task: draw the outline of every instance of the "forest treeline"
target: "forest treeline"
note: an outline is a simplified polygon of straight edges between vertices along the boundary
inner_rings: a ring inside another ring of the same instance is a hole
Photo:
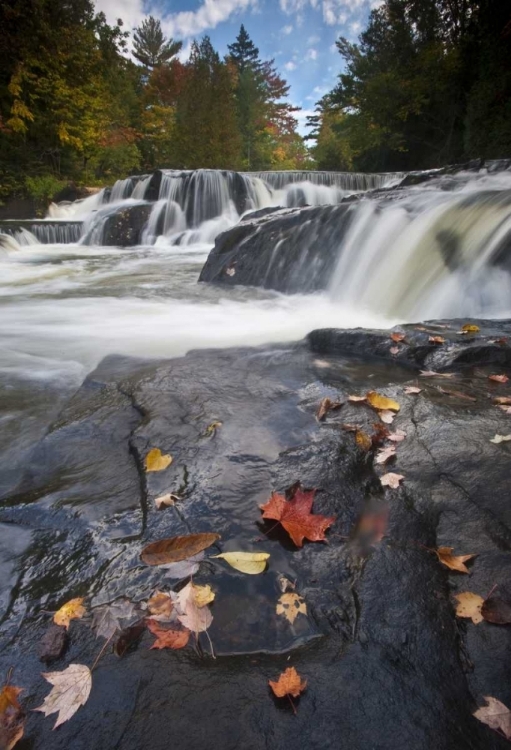
[[[356,45],[341,37],[336,44],[345,64],[336,86],[318,103],[315,115],[309,119],[312,137],[317,140],[313,153],[319,169],[384,171],[429,168],[477,157],[490,158],[511,157],[511,2],[507,0],[387,0],[372,12],[367,26]]]
[[[228,48],[228,55],[222,59],[207,36],[192,43],[188,60],[180,61],[181,41],[165,38],[159,21],[149,16],[130,38],[120,19],[115,27],[108,24],[103,13],[96,14],[92,0],[11,0],[0,2],[2,41],[0,48],[0,199],[27,190],[41,199],[55,192],[60,180],[71,180],[83,184],[100,184],[136,172],[145,172],[158,168],[218,168],[251,170],[304,168],[311,158],[301,136],[296,132],[295,110],[287,99],[289,87],[277,70],[273,60],[263,60],[243,25],[238,36]],[[133,55],[126,54],[130,45]]]

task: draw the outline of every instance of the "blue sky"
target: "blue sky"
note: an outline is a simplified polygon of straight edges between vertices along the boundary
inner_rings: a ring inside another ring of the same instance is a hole
[[[365,26],[371,8],[380,4],[381,0],[95,0],[96,9],[104,11],[110,23],[121,17],[127,29],[135,28],[146,15],[151,14],[160,18],[167,35],[183,40],[185,56],[192,39],[209,34],[216,49],[223,55],[227,53],[227,45],[236,38],[241,23],[244,23],[263,59],[275,58],[277,69],[291,85],[290,99],[294,105],[302,107],[303,111],[298,117],[300,133],[304,134],[305,117],[313,111],[315,102],[334,85],[342,66],[342,60],[334,44],[340,34],[354,40]]]

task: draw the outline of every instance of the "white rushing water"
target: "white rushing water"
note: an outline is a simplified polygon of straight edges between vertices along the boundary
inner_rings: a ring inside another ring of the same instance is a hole
[[[329,290],[312,295],[288,295],[250,288],[221,288],[196,282],[217,234],[240,221],[229,180],[242,179],[247,186],[246,206],[251,209],[293,203],[298,189],[310,204],[337,203],[351,187],[340,178],[290,179],[275,177],[272,185],[259,175],[233,177],[207,171],[186,174],[186,186],[178,173],[165,173],[143,234],[143,244],[134,248],[101,247],[104,220],[123,207],[144,204],[151,177],[117,183],[105,204],[102,193],[64,208],[60,218],[81,218],[85,223],[83,232],[90,244],[38,244],[35,235],[5,238],[0,254],[1,355],[0,376],[75,385],[106,355],[115,353],[145,357],[173,357],[194,348],[248,345],[297,340],[317,327],[389,327],[399,321],[450,315],[511,317],[511,275],[493,262],[496,253],[511,242],[511,173],[465,173],[404,190],[400,198],[387,203],[382,198],[354,202],[349,209],[353,215],[346,233],[334,238],[339,262]],[[400,175],[379,177],[379,184],[393,185]],[[365,186],[353,179],[352,190]]]

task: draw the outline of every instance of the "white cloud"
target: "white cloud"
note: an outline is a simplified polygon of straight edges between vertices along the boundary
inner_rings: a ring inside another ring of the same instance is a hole
[[[302,109],[301,111],[295,112],[293,116],[297,119],[298,123],[297,130],[302,136],[308,134],[310,131],[306,127],[306,118],[315,114],[315,111],[312,109]]]
[[[308,61],[314,61],[318,58],[318,53],[316,49],[312,48],[308,49],[305,56],[305,60]]]
[[[316,35],[315,35],[308,37],[307,44],[308,46],[312,46],[316,44],[321,41],[321,40],[320,36]]]
[[[383,4],[384,0],[280,0],[280,7],[283,12],[289,15],[302,13],[306,7],[311,7],[322,12],[324,22],[328,25],[345,24],[350,16],[365,10],[373,9]]]
[[[284,35],[288,35],[292,33],[294,27],[292,26],[294,25],[288,25],[283,27],[282,27],[281,31]]]
[[[153,14],[161,18],[162,27],[167,35],[176,38],[186,38],[200,34],[206,30],[215,28],[218,24],[229,19],[233,14],[250,9],[255,10],[258,4],[258,0],[204,0],[201,6],[195,11],[184,11],[176,13],[162,13],[157,2],[144,2],[144,0],[95,0],[96,11],[104,11],[108,21],[113,22],[122,17],[126,28],[134,28],[148,15]]]
[[[296,63],[295,62],[291,60],[284,64],[284,67],[286,71],[294,71],[297,67]]]

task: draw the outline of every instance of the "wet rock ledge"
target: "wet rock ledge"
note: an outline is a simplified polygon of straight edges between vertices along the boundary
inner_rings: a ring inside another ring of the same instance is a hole
[[[511,596],[511,505],[509,501],[511,442],[491,443],[493,436],[511,434],[511,418],[493,400],[511,394],[511,385],[490,380],[489,375],[511,375],[511,322],[440,321],[395,329],[406,338],[396,343],[387,331],[316,331],[295,345],[192,352],[180,359],[154,362],[109,356],[85,381],[33,449],[17,485],[1,506],[0,602],[2,606],[0,668],[3,675],[11,668],[27,710],[40,705],[49,691],[38,656],[38,644],[52,619],[48,614],[73,597],[86,596],[89,608],[126,596],[140,602],[154,590],[177,586],[161,569],[144,566],[138,556],[147,542],[179,534],[214,531],[222,536],[213,553],[237,549],[269,552],[268,571],[249,577],[211,559],[203,562],[193,582],[210,584],[215,592],[210,633],[217,659],[189,648],[177,652],[149,650],[154,638],[146,631],[137,647],[120,659],[108,650],[94,672],[91,697],[69,722],[52,732],[53,721],[30,711],[21,750],[146,750],[219,748],[389,750],[505,750],[509,743],[472,716],[484,696],[493,696],[511,707],[511,627],[456,618],[454,595],[467,590],[485,597],[494,588],[504,598]],[[299,480],[305,487],[318,489],[313,512],[337,518],[327,533],[328,542],[295,547],[285,532],[262,523],[259,507],[274,489],[283,491]],[[407,432],[393,461],[382,467],[375,462],[375,450],[360,448],[346,423],[372,435],[380,416],[366,405],[347,400],[372,390],[397,400],[401,408],[389,429]],[[50,669],[62,670],[72,663],[91,665],[101,646],[86,621],[71,623],[69,649]],[[290,665],[309,681],[294,716],[288,703],[271,697],[267,683]],[[275,613],[281,575],[294,582],[308,609],[290,625]],[[475,554],[467,575],[447,570],[431,550],[453,546],[456,555]],[[166,471],[145,474],[144,456],[155,446],[174,457]],[[365,538],[362,518],[389,514],[383,538]],[[319,403],[325,396],[344,404],[319,423],[315,415]],[[176,506],[157,511],[153,500],[168,491],[180,496]],[[405,476],[398,489],[383,488],[379,478],[388,470]],[[466,323],[478,326],[479,332],[459,334]],[[404,393],[409,385],[422,389],[419,394]]]

